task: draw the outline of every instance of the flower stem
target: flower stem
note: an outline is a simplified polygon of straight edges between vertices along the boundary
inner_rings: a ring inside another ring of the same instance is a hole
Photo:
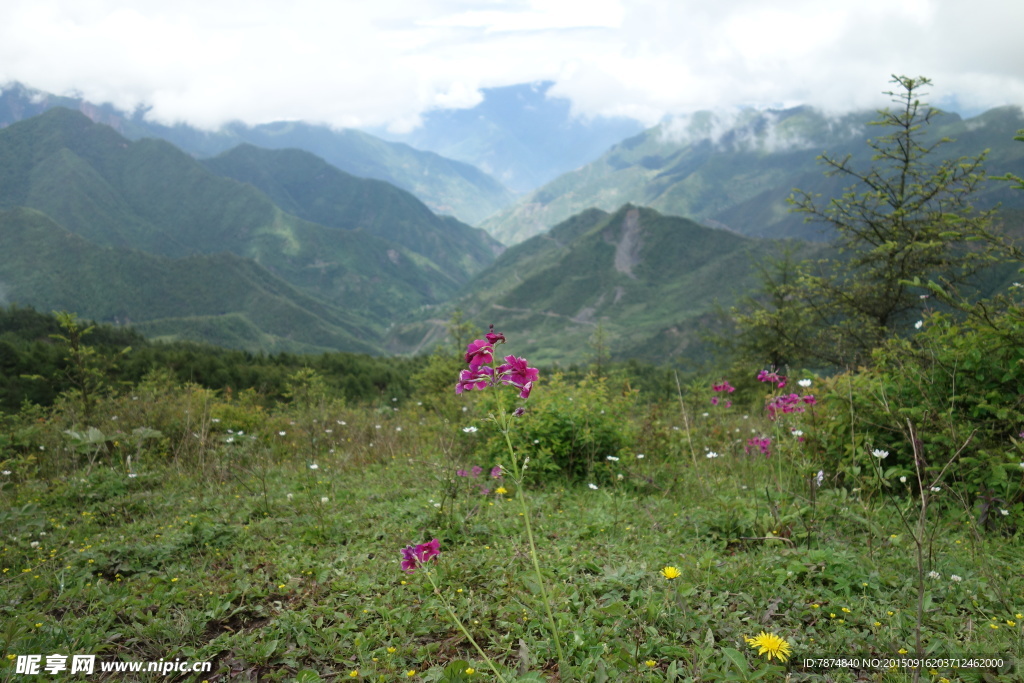
[[[501,683],[507,683],[506,679],[504,679],[494,663],[486,654],[471,635],[462,622],[451,607],[449,603],[440,590],[430,570],[424,570],[435,592],[442,600],[451,618],[474,647],[478,653],[497,677]]]
[[[539,588],[559,660],[560,668],[566,664],[557,629],[550,603],[545,586],[545,582],[540,567],[534,537],[530,520],[530,512],[523,491],[523,474],[524,470],[520,468],[517,457],[510,438],[510,418],[504,410],[504,406],[499,400],[500,423],[511,457],[514,473],[518,480],[517,497],[521,505],[530,549],[530,554],[537,577]]]

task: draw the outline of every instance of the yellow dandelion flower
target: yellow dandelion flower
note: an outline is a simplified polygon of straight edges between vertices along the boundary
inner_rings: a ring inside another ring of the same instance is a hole
[[[753,648],[758,649],[758,655],[767,654],[769,662],[774,657],[778,658],[780,662],[785,662],[791,654],[792,650],[788,642],[779,636],[762,631],[759,635],[753,638],[745,638],[745,641]]]
[[[994,623],[990,623],[989,626],[993,629],[998,629],[999,627],[999,625]]]
[[[653,668],[658,663],[654,660],[646,660],[645,663],[646,666]]]
[[[499,486],[496,490],[495,488],[495,494],[502,495],[507,494],[508,492],[503,486]]]
[[[472,675],[475,673],[475,669],[471,667],[470,667],[466,669],[465,672],[468,675]]]
[[[898,651],[899,654],[907,654],[908,652],[909,651],[904,648],[900,648]]]
[[[406,676],[408,677],[412,677],[416,675],[416,670],[409,670],[406,672]]]
[[[393,647],[389,647],[388,646],[387,651],[390,654],[394,654],[397,650],[397,648]]]
[[[352,670],[349,675],[351,678],[355,678],[359,676],[359,671],[357,670]]]
[[[841,608],[841,610],[845,613],[851,613],[851,611],[849,608],[845,607]]]
[[[879,627],[882,625],[881,622],[875,621],[874,624],[875,627]]]
[[[680,576],[681,572],[676,567],[672,566],[666,566],[661,570],[661,574],[667,579],[674,579]]]
[[[1012,626],[1011,627],[1016,625],[1016,622],[1012,620],[1007,620],[1006,623],[1008,626]]]

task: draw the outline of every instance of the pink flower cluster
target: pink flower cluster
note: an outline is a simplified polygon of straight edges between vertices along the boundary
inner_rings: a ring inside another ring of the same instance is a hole
[[[801,396],[792,392],[791,394],[781,395],[771,398],[766,405],[766,409],[768,413],[769,419],[775,420],[778,413],[795,413],[804,412],[804,406],[817,404],[814,395],[807,395]]]
[[[477,478],[483,471],[483,467],[475,466],[468,472],[463,469],[458,469],[456,473],[458,477],[464,477]],[[502,478],[502,471],[500,466],[494,466],[490,472],[490,477],[496,479]]]
[[[401,566],[402,570],[408,573],[412,573],[419,565],[423,564],[436,557],[440,554],[439,547],[439,540],[434,537],[430,542],[406,547],[401,550],[402,558]]]
[[[770,453],[771,437],[761,437],[757,438],[748,439],[747,444],[744,451],[749,454],[754,449],[758,449],[760,453],[770,458]]]
[[[765,370],[761,370],[757,376],[758,381],[765,382],[770,382],[776,384],[779,389],[784,388],[787,382],[787,378],[778,374],[774,371],[769,372]]]
[[[483,389],[497,384],[512,385],[520,390],[520,398],[527,399],[539,374],[537,369],[528,367],[526,359],[510,355],[504,357],[505,363],[495,369],[489,365],[493,363],[494,344],[505,343],[506,339],[502,333],[495,333],[491,324],[489,333],[485,335],[486,339],[473,341],[468,344],[465,359],[469,367],[461,371],[456,387],[456,393],[461,394],[464,390]]]
[[[720,383],[712,385],[712,390],[717,393],[725,392],[726,393],[731,393],[735,391],[735,388],[729,384],[728,380],[724,380]],[[712,405],[718,405],[722,400],[717,396],[712,396],[711,401]],[[724,400],[724,407],[730,407],[732,406],[731,400]]]

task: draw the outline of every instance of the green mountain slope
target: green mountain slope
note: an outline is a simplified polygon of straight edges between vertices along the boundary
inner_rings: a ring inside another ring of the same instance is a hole
[[[610,211],[626,202],[642,204],[669,214],[687,216],[703,223],[751,236],[825,238],[819,227],[803,223],[802,217],[789,213],[786,200],[794,187],[834,197],[849,183],[840,178],[825,178],[816,159],[824,150],[837,157],[850,153],[861,169],[870,165],[865,138],[884,133],[865,124],[876,116],[869,112],[830,118],[806,106],[779,112],[746,111],[727,121],[707,112],[666,122],[618,144],[596,161],[558,178],[487,220],[482,226],[507,245],[522,241],[591,206]],[[987,165],[989,173],[1024,172],[1024,147],[1011,144],[1015,132],[1024,126],[1024,116],[1019,108],[1002,107],[965,121],[953,114],[939,118],[931,134],[951,137],[956,141],[940,149],[948,157],[970,156],[991,149]],[[990,183],[977,198],[979,206],[993,206],[999,202],[1021,207],[1024,198],[997,183]]]
[[[81,111],[95,121],[109,126],[128,139],[157,138],[166,140],[192,155],[200,157],[214,156],[243,143],[276,149],[294,148],[303,149],[321,157],[334,166],[353,175],[383,180],[413,193],[435,212],[454,215],[461,220],[474,225],[514,201],[514,196],[495,179],[469,164],[445,158],[435,153],[420,151],[402,143],[390,142],[356,130],[334,130],[328,127],[297,122],[280,122],[251,127],[240,124],[229,124],[216,131],[204,131],[185,125],[166,126],[146,119],[144,109],[130,114],[106,105],[99,106],[76,98],[59,97],[15,84],[0,91],[0,127],[36,116],[55,107],[63,107]]]
[[[543,233],[507,249],[491,266],[471,281],[456,305],[481,325],[493,322],[506,330],[517,330],[517,350],[540,362],[572,363],[590,357],[589,341],[600,323],[605,330],[614,357],[637,358],[657,362],[679,354],[699,359],[709,352],[701,335],[719,306],[726,308],[759,284],[756,265],[767,256],[781,253],[782,241],[752,239],[727,231],[705,227],[683,218],[663,215],[651,209],[625,205],[613,213],[592,209],[577,215]],[[437,320],[394,330],[388,341],[409,344],[418,339],[433,339]],[[797,258],[811,256],[822,247],[806,243],[792,243]]]
[[[359,178],[339,170],[313,154],[300,150],[268,150],[244,144],[203,163],[216,174],[250,184],[260,190],[285,212],[323,226],[351,230],[360,230],[396,243],[428,258],[459,280],[466,280],[491,262],[504,247],[482,230],[468,226],[453,218],[436,216],[412,194],[382,181]]]
[[[167,142],[147,138],[131,143],[109,128],[95,124],[80,113],[58,108],[0,130],[0,208],[27,206],[47,214],[60,225],[100,245],[131,248],[169,257],[228,251],[251,259],[286,281],[327,302],[361,314],[383,328],[390,317],[449,298],[465,278],[396,243],[362,231],[340,230],[305,221],[281,210],[266,195],[250,185],[216,175]]]
[[[4,303],[15,302],[42,310],[71,310],[90,318],[136,325],[143,333],[171,338],[202,340],[248,350],[308,352],[335,349],[365,352],[374,351],[372,327],[358,316],[348,314],[304,294],[247,259],[226,253],[172,259],[123,248],[98,246],[60,226],[40,212],[25,207],[0,211],[0,291]]]

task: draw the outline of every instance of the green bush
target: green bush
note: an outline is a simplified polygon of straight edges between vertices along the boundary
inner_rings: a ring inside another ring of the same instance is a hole
[[[526,406],[526,413],[514,421],[511,436],[513,446],[522,457],[529,457],[528,479],[599,483],[612,478],[612,468],[608,466],[608,455],[617,458],[633,452],[630,445],[637,437],[630,417],[635,393],[613,394],[603,379],[585,378],[577,384],[570,384],[558,373],[549,379],[545,378],[534,389]],[[481,447],[487,462],[506,463],[508,452],[504,437],[493,422],[486,420]],[[511,410],[512,391],[494,387],[481,395],[480,407],[486,414],[498,411],[497,400],[506,400],[505,409]]]
[[[886,482],[905,475],[911,484],[917,483],[915,452],[920,461],[924,484],[929,487],[945,467],[942,481],[975,506],[980,523],[995,524],[992,512],[1022,505],[1024,470],[1024,379],[1024,309],[1012,306],[982,322],[959,322],[944,314],[929,315],[913,337],[892,339],[874,353],[875,368],[856,377],[843,376],[833,381],[833,402],[846,403],[846,410],[835,405],[832,432],[843,467],[856,473],[878,477],[864,467],[875,460]],[[890,452],[883,460],[870,456],[874,448]]]

